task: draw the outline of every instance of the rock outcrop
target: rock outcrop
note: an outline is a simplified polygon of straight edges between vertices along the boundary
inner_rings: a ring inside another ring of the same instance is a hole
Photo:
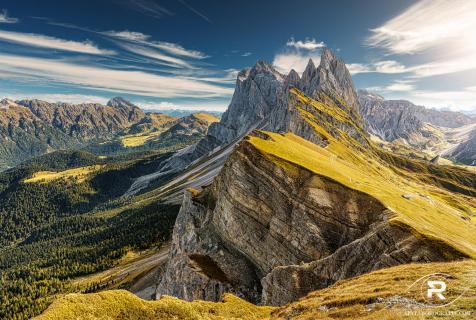
[[[311,291],[325,287],[339,280],[382,268],[410,262],[442,261],[460,258],[464,255],[447,246],[417,237],[409,228],[388,223],[393,212],[371,196],[351,189],[327,178],[288,164],[279,165],[272,159],[263,155],[246,140],[240,143],[210,187],[198,195],[186,193],[174,230],[173,243],[166,271],[158,287],[158,294],[173,295],[187,300],[202,299],[218,301],[224,292],[232,292],[251,301],[266,304],[279,305],[293,301]]]
[[[467,256],[464,250],[458,250],[444,242],[428,238],[415,229],[419,222],[409,223],[408,217],[397,220],[393,205],[409,214],[413,214],[413,209],[407,209],[409,201],[427,201],[421,206],[434,206],[424,195],[415,199],[402,198],[401,188],[397,188],[383,198],[392,200],[385,205],[374,185],[370,189],[373,193],[368,193],[366,186],[391,178],[394,173],[369,140],[358,112],[358,104],[350,76],[343,63],[328,50],[324,50],[320,65],[316,68],[311,60],[301,78],[292,72],[285,78],[260,61],[253,69],[240,72],[233,101],[221,122],[210,128],[209,136],[195,147],[194,152],[202,145],[206,146],[212,141],[215,147],[234,141],[255,128],[278,132],[273,134],[258,130],[239,142],[210,186],[186,193],[174,228],[173,243],[166,269],[157,290],[157,295],[171,295],[188,300],[205,299],[217,301],[224,292],[232,292],[250,301],[267,304],[279,305],[293,301],[311,291],[328,286],[336,281],[378,269],[405,263],[454,260]],[[285,137],[280,142],[285,146],[282,153],[273,153],[276,148],[272,136]],[[320,166],[328,166],[319,173],[309,167],[318,166],[314,152],[320,157]],[[261,150],[255,143],[273,142]],[[395,177],[395,185],[407,180]],[[459,228],[463,220],[454,217]],[[353,175],[363,181],[353,182]]]
[[[309,97],[325,102],[336,104],[355,119],[355,121],[361,123],[358,99],[353,84],[351,76],[346,67],[344,61],[336,57],[331,50],[325,48],[322,53],[320,64],[317,68],[311,58],[301,78],[293,69],[287,76],[282,75],[271,65],[263,61],[259,61],[250,69],[245,69],[238,74],[234,93],[230,104],[220,121],[211,125],[205,138],[187,151],[171,158],[159,171],[166,172],[172,171],[179,172],[198,159],[228,145],[236,142],[255,129],[260,129],[277,132],[284,132],[298,130],[297,134],[309,139],[314,133],[309,126],[302,127],[302,121],[295,121],[294,111],[296,107],[288,105],[290,88],[297,88]]]

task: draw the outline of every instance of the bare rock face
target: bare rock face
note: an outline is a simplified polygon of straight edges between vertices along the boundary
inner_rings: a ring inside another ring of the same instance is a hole
[[[174,230],[173,243],[165,273],[158,287],[158,295],[166,294],[189,300],[198,299],[219,300],[223,292],[232,292],[251,301],[267,304],[280,305],[294,300],[313,290],[327,286],[339,280],[381,268],[409,262],[442,261],[457,258],[459,254],[450,249],[416,237],[404,227],[390,224],[388,219],[392,212],[372,197],[298,167],[279,165],[263,155],[247,140],[241,142],[229,158],[211,186],[198,195],[186,194]]]
[[[316,143],[315,137],[310,127],[302,126],[300,121],[294,121],[295,106],[289,106],[289,90],[296,87],[309,97],[319,100],[326,96],[326,99],[331,99],[360,123],[359,106],[357,97],[350,73],[347,69],[343,60],[337,58],[329,49],[325,48],[322,53],[321,62],[317,68],[310,59],[301,79],[295,70],[291,70],[287,76],[282,75],[271,65],[263,61],[259,61],[250,69],[245,69],[238,74],[234,92],[231,103],[219,122],[213,124],[209,127],[207,136],[187,151],[171,158],[160,170],[165,171],[181,171],[191,163],[216,149],[236,142],[255,129],[261,129],[274,132],[291,131]]]
[[[464,257],[458,252],[448,246],[441,246],[431,241],[415,237],[411,230],[403,226],[389,224],[385,221],[374,226],[374,230],[348,244],[343,246],[330,255],[323,259],[300,265],[281,266],[274,269],[262,279],[262,303],[272,305],[282,305],[298,299],[315,290],[327,287],[339,280],[356,276],[376,270],[406,263],[417,262],[430,262],[460,259]]]
[[[360,109],[367,130],[384,140],[389,141],[401,140],[416,148],[424,150],[428,149],[462,163],[473,165],[476,160],[475,140],[476,134],[474,127],[476,118],[458,112],[446,111],[440,111],[419,106],[405,100],[386,100],[382,97],[364,90],[359,90],[358,96],[360,104]]]

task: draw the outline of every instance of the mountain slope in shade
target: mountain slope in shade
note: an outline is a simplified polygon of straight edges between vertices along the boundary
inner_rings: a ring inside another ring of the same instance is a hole
[[[418,149],[429,153],[433,157],[440,154],[453,160],[466,164],[472,164],[476,157],[476,153],[472,147],[474,138],[476,134],[476,118],[457,112],[433,110],[422,107],[405,100],[386,100],[382,97],[361,89],[359,93],[360,110],[365,122],[367,130],[385,141],[401,143],[402,142]]]

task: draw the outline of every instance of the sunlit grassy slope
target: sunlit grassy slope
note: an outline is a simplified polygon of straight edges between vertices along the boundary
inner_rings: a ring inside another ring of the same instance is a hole
[[[116,291],[107,291],[91,294],[69,294],[53,303],[44,314],[36,318],[37,320],[99,319],[159,319],[164,320],[181,319],[185,320],[192,319],[263,319],[269,316],[273,308],[256,306],[227,293],[222,303],[218,303],[202,301],[187,302],[171,297],[164,297],[158,301],[145,301],[124,290]]]
[[[328,288],[313,292],[298,301],[278,309],[272,313],[272,318],[289,319],[392,319],[473,319],[476,308],[476,262],[472,260],[467,261],[444,263],[413,264],[403,265],[377,271],[354,278],[340,281]],[[453,303],[445,307],[426,307],[427,303],[433,303],[425,299],[427,283],[420,281],[414,284],[419,278],[436,273],[443,273],[448,275],[446,297],[448,301],[462,294],[462,296]],[[448,316],[437,316],[451,312],[455,312]]]
[[[152,132],[143,133],[137,134],[133,134],[122,137],[121,142],[123,146],[128,148],[141,146],[145,144],[146,142],[151,140],[160,136],[160,134],[164,131],[154,131]]]
[[[354,147],[359,144],[344,132],[339,132],[339,137],[329,134],[321,120],[298,106],[302,116],[329,144],[325,147],[321,147],[291,133],[285,135],[269,132],[263,132],[267,139],[255,136],[249,137],[248,141],[264,155],[279,165],[293,164],[334,180],[348,187],[368,194],[379,200],[395,214],[390,220],[391,223],[402,223],[412,228],[418,236],[440,240],[471,257],[476,258],[476,198],[440,188],[433,184],[426,184],[421,181],[431,179],[426,172],[409,172],[385,161],[378,155],[377,148],[369,140],[369,146],[365,149]],[[352,122],[348,115],[335,105],[323,104],[308,98],[296,90],[292,91],[302,102],[315,108],[322,113],[329,114],[341,122]],[[461,187],[468,192],[476,192],[475,185]],[[468,177],[472,174],[468,171]]]
[[[191,115],[198,119],[209,123],[209,124],[220,121],[221,120],[217,117],[211,114],[205,113],[195,113]]]
[[[106,165],[91,165],[93,166],[88,166],[77,168],[56,172],[52,171],[42,171],[36,172],[29,178],[24,180],[25,183],[45,183],[57,180],[75,178],[77,182],[82,182],[86,180],[90,175],[98,171]]]
[[[167,128],[167,124],[171,124],[173,120],[178,120],[175,118],[169,117],[165,115],[160,115],[164,117],[159,117],[159,115],[155,115],[154,122],[157,129],[155,130],[149,130],[144,132],[133,134],[126,135],[121,138],[121,143],[123,147],[130,148],[142,146],[148,142],[158,138]],[[219,118],[211,114],[203,113],[195,113],[191,115],[191,116],[209,125],[215,122],[219,122]],[[169,118],[162,118],[167,117]]]
[[[167,296],[158,301],[144,301],[124,290],[117,290],[88,294],[69,294],[55,301],[37,320],[126,319],[278,319],[420,319],[433,318],[433,316],[421,317],[420,313],[435,310],[418,304],[426,302],[419,285],[408,288],[421,277],[437,272],[449,275],[447,294],[448,298],[460,293],[465,292],[456,302],[447,307],[437,308],[439,312],[456,311],[463,312],[474,311],[476,307],[476,261],[469,260],[448,263],[411,264],[398,266],[373,272],[356,278],[340,281],[328,288],[313,292],[300,300],[285,306],[276,308],[255,306],[230,294],[225,295],[223,301],[218,303],[201,301],[187,302]],[[415,314],[406,314],[413,310]],[[416,304],[418,309],[412,309]]]
[[[430,238],[439,239],[469,256],[476,258],[476,220],[473,214],[475,212],[474,199],[454,194],[452,200],[464,206],[466,210],[454,206],[452,202],[443,198],[449,192],[408,179],[403,178],[388,166],[382,165],[378,160],[364,154],[352,153],[340,142],[334,141],[326,148],[321,148],[299,137],[292,134],[281,135],[267,132],[269,139],[263,139],[256,137],[250,137],[249,141],[260,151],[278,164],[284,161],[303,167],[315,173],[332,179],[350,188],[364,192],[379,200],[396,214],[389,221],[403,223],[411,227],[420,234]]]

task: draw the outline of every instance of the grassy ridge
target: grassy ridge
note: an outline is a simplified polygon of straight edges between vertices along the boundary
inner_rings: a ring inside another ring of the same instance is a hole
[[[35,320],[128,319],[263,319],[387,319],[426,319],[439,318],[431,316],[423,317],[419,313],[436,311],[425,306],[426,301],[419,286],[410,286],[420,278],[436,272],[449,274],[447,296],[465,292],[456,302],[447,307],[437,308],[438,312],[474,312],[476,308],[476,281],[474,277],[476,270],[476,261],[469,260],[461,262],[417,264],[402,265],[377,271],[351,279],[339,281],[331,287],[313,292],[298,301],[282,307],[257,307],[230,294],[225,294],[223,301],[218,303],[201,301],[187,302],[167,296],[158,301],[144,301],[127,292],[119,290],[108,291],[92,294],[71,294],[57,300],[40,316]],[[469,319],[463,314],[462,318]],[[407,315],[408,311],[415,311]]]
[[[346,146],[336,140],[330,142],[327,148],[322,148],[292,134],[281,135],[275,133],[265,132],[269,139],[263,139],[256,137],[250,137],[249,142],[270,159],[278,163],[282,161],[294,164],[305,168],[315,173],[334,180],[350,188],[369,194],[380,201],[395,214],[390,221],[399,222],[409,226],[422,235],[427,237],[441,240],[468,256],[476,258],[476,218],[471,214],[476,208],[474,199],[461,195],[453,194],[443,189],[439,189],[431,185],[425,185],[417,181],[403,178],[394,172],[390,167],[382,165],[379,160],[352,150],[346,150]],[[455,203],[464,203],[466,210],[462,210],[461,204],[455,206]]]

